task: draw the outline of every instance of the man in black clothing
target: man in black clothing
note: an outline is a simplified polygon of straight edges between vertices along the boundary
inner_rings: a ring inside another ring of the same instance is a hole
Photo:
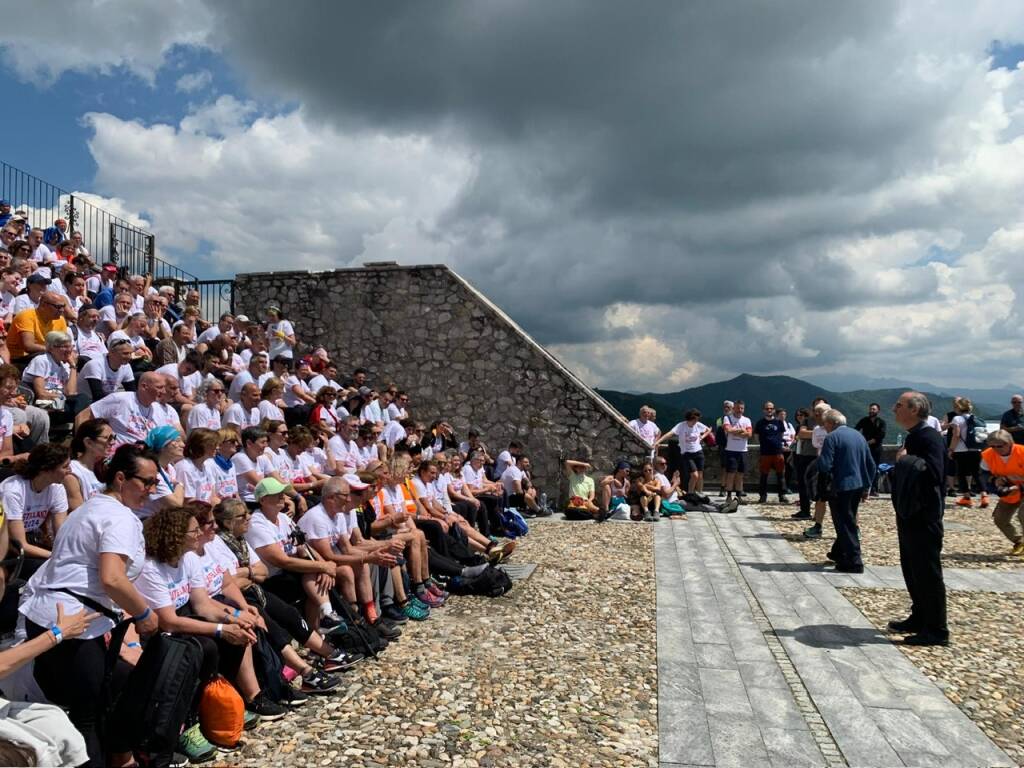
[[[759,503],[763,504],[767,502],[768,477],[770,472],[774,471],[778,485],[778,497],[780,503],[787,503],[785,477],[785,462],[783,454],[783,440],[785,433],[785,423],[776,416],[774,404],[769,401],[763,404],[763,417],[753,426],[753,432],[758,436],[760,453],[759,466]]]
[[[1011,409],[1007,411],[1002,415],[1000,423],[1000,428],[1010,433],[1013,438],[1015,444],[1024,444],[1024,396],[1017,394],[1012,396],[1011,401]]]
[[[890,631],[908,633],[903,643],[914,645],[949,645],[949,635],[946,617],[946,596],[940,557],[943,539],[944,485],[946,447],[941,435],[925,422],[930,410],[930,402],[920,392],[905,392],[893,407],[896,422],[908,431],[904,446],[905,455],[898,463],[893,491],[893,503],[896,510],[901,566],[905,582],[911,598],[911,613],[907,619],[888,622]]]
[[[880,463],[883,444],[886,433],[886,422],[878,416],[882,407],[877,403],[870,403],[868,415],[859,420],[855,428],[865,439],[868,445],[870,453],[875,463],[876,471],[871,490],[871,496],[877,496],[878,473],[877,468]]]

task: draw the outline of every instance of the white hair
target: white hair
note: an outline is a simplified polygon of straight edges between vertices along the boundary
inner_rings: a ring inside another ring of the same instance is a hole
[[[823,419],[824,423],[833,425],[837,427],[846,425],[846,418],[838,409],[830,409],[824,413]]]

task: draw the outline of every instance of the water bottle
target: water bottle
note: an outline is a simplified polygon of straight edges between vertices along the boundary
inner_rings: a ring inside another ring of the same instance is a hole
[[[542,492],[540,502],[540,509],[547,509],[547,494]]]

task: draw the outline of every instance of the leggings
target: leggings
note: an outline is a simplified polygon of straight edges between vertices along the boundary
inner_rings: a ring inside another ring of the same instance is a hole
[[[980,452],[971,450],[954,453],[954,458],[958,487],[961,492],[968,495],[972,489],[976,492],[982,492],[982,487],[980,479]],[[968,476],[971,480],[971,486],[968,485]]]
[[[288,636],[305,645],[312,634],[312,630],[298,609],[284,601],[278,595],[265,591],[266,605],[261,611],[267,623],[268,631],[276,649],[284,646],[278,644],[279,636],[275,631],[271,630],[272,623]],[[288,644],[287,638],[284,644]]]
[[[429,570],[431,574],[449,577],[461,575],[463,567],[460,563],[437,552],[432,549],[428,549],[428,558]]]
[[[128,752],[133,747],[122,732],[116,719],[110,717],[105,724],[105,743],[101,743],[97,725],[105,666],[106,647],[103,636],[92,639],[67,639],[35,659],[34,677],[49,700],[67,709],[71,721],[84,738],[89,758],[87,766],[105,767],[104,748],[109,752]],[[132,667],[122,660],[118,659],[112,684],[113,694],[124,686]],[[26,620],[27,638],[32,639],[49,630]]]

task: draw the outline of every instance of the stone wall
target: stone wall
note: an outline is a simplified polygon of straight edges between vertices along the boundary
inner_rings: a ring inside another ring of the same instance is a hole
[[[461,439],[471,426],[481,431],[493,455],[515,437],[524,444],[532,462],[537,486],[550,492],[557,485],[563,486],[561,459],[586,454],[603,475],[620,456],[638,463],[646,451],[644,443],[629,429],[623,417],[464,279],[444,265],[417,266],[371,265],[365,267],[313,273],[304,271],[241,274],[236,277],[236,312],[262,318],[267,304],[279,305],[296,328],[300,342],[323,345],[345,373],[360,365],[370,371],[370,384],[380,387],[392,381],[410,392],[412,416],[426,423],[442,416],[452,424]]]

